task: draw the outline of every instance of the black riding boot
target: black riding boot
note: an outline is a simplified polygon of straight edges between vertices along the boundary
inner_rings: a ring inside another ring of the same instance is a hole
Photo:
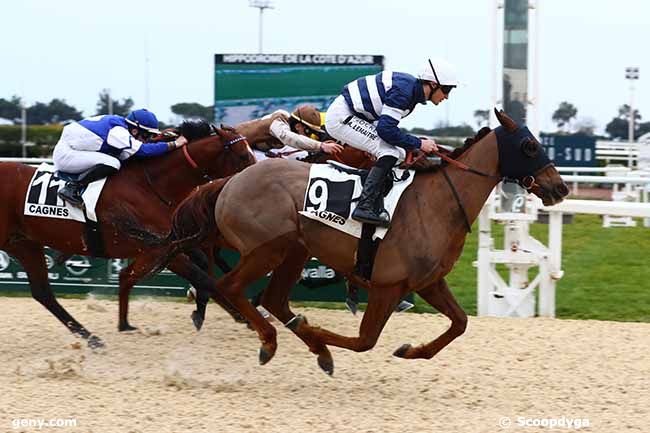
[[[93,167],[82,173],[76,181],[68,181],[64,187],[58,192],[58,196],[73,206],[80,208],[84,207],[83,200],[81,194],[84,188],[94,181],[102,179],[111,175],[119,171],[115,168],[107,165],[101,164]]]
[[[383,190],[387,176],[391,173],[391,170],[397,161],[396,157],[388,156],[384,156],[379,159],[369,172],[356,208],[352,215],[353,219],[360,222],[383,227],[389,227],[390,223],[390,217],[387,212],[383,209],[382,202],[383,204],[382,196]]]

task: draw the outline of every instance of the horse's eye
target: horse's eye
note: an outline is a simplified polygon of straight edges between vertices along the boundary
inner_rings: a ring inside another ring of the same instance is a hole
[[[540,148],[539,144],[534,140],[529,137],[525,137],[527,138],[522,139],[520,146],[522,151],[526,156],[530,158],[534,158],[538,155]]]

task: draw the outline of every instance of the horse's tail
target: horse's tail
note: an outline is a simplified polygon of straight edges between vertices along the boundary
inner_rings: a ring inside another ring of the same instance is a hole
[[[132,218],[119,218],[119,225],[131,238],[139,240],[149,247],[156,249],[158,257],[147,274],[147,276],[153,275],[165,268],[169,262],[178,254],[198,247],[211,235],[216,235],[217,228],[214,216],[214,209],[218,196],[230,177],[226,177],[202,186],[192,193],[179,204],[172,217],[172,229],[167,235],[159,235],[144,229]]]
[[[175,210],[172,219],[172,229],[165,241],[166,247],[157,261],[151,275],[163,269],[172,258],[179,254],[198,247],[211,236],[216,236],[218,230],[214,214],[217,198],[230,177],[226,177],[202,186],[182,201]]]
[[[184,251],[204,242],[210,235],[216,235],[217,227],[214,213],[217,199],[222,190],[231,177],[219,179],[201,187],[196,191],[191,194],[179,204],[172,217],[172,234]]]

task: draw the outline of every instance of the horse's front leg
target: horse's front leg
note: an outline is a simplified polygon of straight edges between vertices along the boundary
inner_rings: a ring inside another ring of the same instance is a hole
[[[467,323],[467,315],[458,304],[444,279],[441,279],[431,285],[417,292],[424,300],[451,320],[451,324],[450,328],[437,338],[430,343],[414,347],[409,344],[405,344],[396,350],[394,355],[398,357],[411,359],[420,358],[430,359],[456,338],[464,333]]]
[[[369,291],[368,304],[363,316],[359,331],[359,337],[345,337],[322,328],[318,327],[313,327],[302,321],[297,325],[296,333],[305,333],[307,339],[314,340],[320,344],[337,346],[358,352],[366,351],[372,349],[375,345],[387,321],[401,298],[402,294],[399,289],[385,289],[380,289]],[[291,328],[291,324],[286,325]]]

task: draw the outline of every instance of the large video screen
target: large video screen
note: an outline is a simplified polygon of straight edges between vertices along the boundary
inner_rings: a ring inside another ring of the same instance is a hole
[[[383,71],[384,56],[364,55],[309,54],[215,54],[215,65],[214,109],[216,121],[232,125],[263,116],[281,108],[291,112],[299,105],[307,103],[317,106],[321,111],[325,110],[335,97],[339,95],[344,85],[362,76],[374,74]]]

